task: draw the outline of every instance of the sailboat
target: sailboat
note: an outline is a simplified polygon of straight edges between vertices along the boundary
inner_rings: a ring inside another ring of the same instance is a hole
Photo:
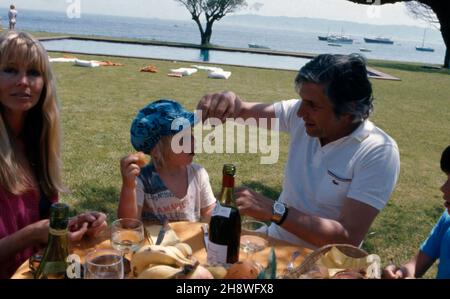
[[[417,51],[430,52],[434,52],[434,49],[430,47],[424,47],[425,38],[426,30],[427,29],[424,29],[424,33],[422,42],[422,46],[420,47],[417,46],[415,47]]]
[[[328,41],[329,43],[336,44],[336,43],[343,44],[351,44],[353,43],[353,39],[343,34],[343,29],[341,29],[341,35],[336,35],[334,34],[330,35],[329,32],[329,28],[328,31],[327,36],[318,36],[318,39],[321,41]]]
[[[327,35],[325,36],[318,36],[318,39],[321,41],[327,41],[329,36],[330,36],[329,34],[330,30],[328,26],[328,28]]]

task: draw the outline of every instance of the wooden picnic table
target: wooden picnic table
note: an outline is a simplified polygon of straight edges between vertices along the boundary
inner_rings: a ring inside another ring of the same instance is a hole
[[[282,275],[286,268],[294,251],[299,251],[300,255],[295,261],[294,265],[299,266],[306,256],[312,250],[301,247],[277,239],[269,238],[269,245],[263,250],[253,254],[252,259],[262,265],[266,266],[271,247],[274,246],[277,264],[277,276]],[[173,222],[169,224],[175,232],[180,241],[189,244],[192,248],[194,257],[203,265],[207,263],[207,253],[204,246],[203,235],[201,227],[201,223],[195,222]],[[110,229],[108,228],[99,233],[97,236],[90,238],[84,238],[78,243],[71,246],[71,252],[80,256],[82,262],[84,262],[84,258],[88,252],[97,249],[102,249],[111,248],[110,235]],[[29,279],[33,278],[27,260],[18,268],[16,272],[11,278],[14,279]],[[241,250],[240,253],[240,260],[245,260],[247,254]],[[145,244],[148,244],[147,239]]]

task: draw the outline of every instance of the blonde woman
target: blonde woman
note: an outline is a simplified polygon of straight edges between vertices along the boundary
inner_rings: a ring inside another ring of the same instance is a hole
[[[42,45],[28,34],[10,31],[0,36],[0,278],[9,278],[21,264],[47,242],[48,230],[48,217],[50,205],[57,200],[60,192],[64,191],[61,176],[60,143],[60,120],[54,81],[47,54]],[[70,240],[79,240],[85,233],[94,234],[105,226],[105,215],[96,211],[72,218],[69,225]]]

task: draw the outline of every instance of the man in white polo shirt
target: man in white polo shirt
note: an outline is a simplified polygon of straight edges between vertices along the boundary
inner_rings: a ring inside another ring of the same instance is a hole
[[[280,130],[290,134],[289,152],[284,175],[283,188],[278,200],[274,201],[246,187],[237,189],[235,194],[238,207],[241,213],[265,221],[272,221],[269,231],[270,236],[304,246],[313,248],[333,243],[348,243],[358,246],[362,241],[374,219],[388,201],[395,186],[400,170],[399,150],[395,141],[383,131],[375,126],[368,118],[372,110],[372,88],[367,76],[365,60],[357,54],[347,55],[322,54],[318,56],[301,68],[295,80],[297,90],[301,100],[282,101],[274,104],[245,102],[232,92],[226,92],[204,95],[197,107],[202,110],[204,119],[211,117],[224,118],[278,118]]]

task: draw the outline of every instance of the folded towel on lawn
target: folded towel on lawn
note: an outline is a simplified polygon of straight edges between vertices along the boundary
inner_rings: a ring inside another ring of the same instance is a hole
[[[214,67],[198,65],[191,65],[191,66],[200,70],[213,71],[223,71],[223,69],[218,67]]]
[[[231,72],[229,71],[211,71],[213,72],[209,72],[208,76],[209,78],[218,79],[227,79],[231,76]]]
[[[123,66],[123,64],[110,61],[98,61],[99,65],[102,66]]]
[[[99,62],[95,61],[82,60],[76,59],[74,63],[75,65],[85,67],[98,67],[100,66]]]
[[[167,75],[170,77],[175,77],[180,78],[184,76],[180,73],[168,73]]]
[[[49,58],[49,61],[52,62],[69,62],[74,63],[76,59],[77,58],[71,58],[59,57],[57,58]]]
[[[171,73],[178,73],[183,75],[184,76],[189,76],[197,72],[198,70],[194,68],[180,68],[176,69],[170,69]]]
[[[147,65],[149,66],[146,66],[140,69],[141,72],[146,72],[157,73],[158,71],[158,70],[155,66],[151,65]]]

